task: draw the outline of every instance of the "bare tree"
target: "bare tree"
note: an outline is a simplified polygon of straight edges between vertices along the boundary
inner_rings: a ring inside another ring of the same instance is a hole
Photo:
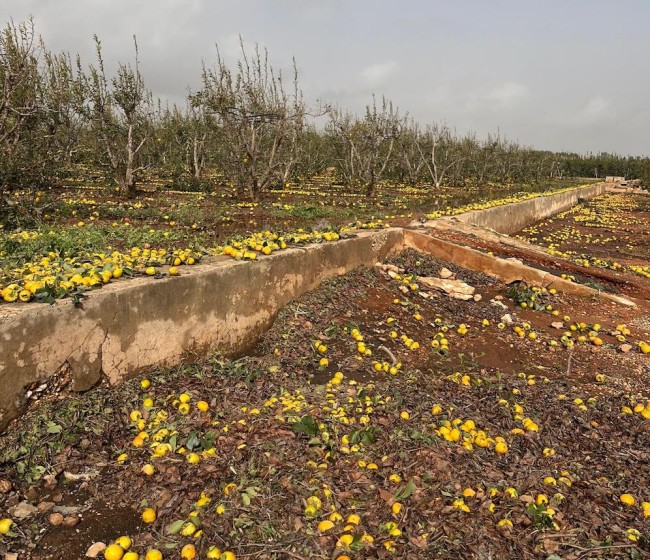
[[[135,56],[135,65],[119,63],[116,76],[109,81],[106,76],[100,40],[95,36],[97,59],[97,66],[90,65],[87,75],[78,63],[80,87],[79,109],[86,118],[92,130],[98,137],[102,154],[101,160],[108,165],[123,195],[135,197],[138,174],[145,169],[140,162],[140,151],[151,136],[151,120],[154,109],[151,93],[146,88],[140,71],[137,42],[134,36]]]
[[[422,144],[423,140],[422,133],[417,122],[405,117],[402,130],[398,137],[397,151],[398,153],[397,161],[395,165],[399,175],[400,181],[408,181],[409,184],[414,185],[420,180],[423,170],[426,166],[426,162],[423,153]]]
[[[43,48],[45,65],[41,85],[43,92],[43,123],[50,153],[56,159],[59,168],[64,168],[74,164],[76,160],[75,156],[79,147],[79,137],[83,128],[83,119],[75,105],[75,100],[79,98],[80,92],[80,84],[74,75],[74,68],[70,55],[66,53],[54,54]]]
[[[376,98],[373,96],[372,104],[366,106],[365,116],[362,120],[334,107],[330,111],[330,122],[328,126],[331,133],[337,137],[342,148],[339,158],[339,163],[343,175],[349,184],[357,183],[365,186],[367,195],[372,196],[393,157],[393,153],[396,141],[403,127],[403,123],[398,111],[391,102],[382,97],[381,107],[377,106]]]
[[[293,65],[293,85],[291,93],[285,91],[282,75],[274,70],[268,60],[268,52],[256,45],[253,54],[248,54],[240,37],[241,57],[233,73],[217,50],[217,67],[211,70],[203,67],[203,89],[195,97],[195,102],[217,118],[224,149],[222,164],[228,176],[236,182],[238,195],[241,199],[248,195],[254,200],[258,200],[263,192],[276,180],[287,175],[295,164],[297,140],[304,126],[306,111],[301,92],[298,87],[298,76],[295,59]]]
[[[14,184],[20,184],[17,179],[23,165],[31,157],[29,137],[37,126],[42,103],[39,70],[39,59],[42,53],[42,48],[35,35],[32,20],[17,25],[12,22],[0,31],[0,197]]]
[[[184,175],[190,177],[196,182],[201,181],[206,167],[207,149],[206,143],[209,132],[213,127],[211,120],[201,104],[196,103],[194,94],[188,96],[186,109],[182,111],[176,106],[160,111],[161,120],[157,134],[156,142],[163,144],[161,151],[164,155],[164,164],[168,169],[171,164],[174,175]]]
[[[423,161],[436,188],[440,187],[448,172],[462,161],[462,153],[458,148],[458,143],[447,126],[443,124],[433,124],[426,128],[421,141],[417,144]]]
[[[30,193],[33,200],[37,199],[37,190],[45,184],[52,184],[68,162],[78,139],[79,120],[75,115],[72,102],[73,80],[72,66],[68,54],[55,55],[47,51],[43,42],[35,35],[33,20],[15,25],[12,21],[0,31],[0,218],[3,223],[16,225],[25,218],[29,222],[38,217],[28,195],[10,200],[5,194],[12,189],[21,189]]]

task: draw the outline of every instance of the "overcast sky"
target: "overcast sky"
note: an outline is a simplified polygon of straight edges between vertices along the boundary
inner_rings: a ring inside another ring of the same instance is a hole
[[[182,103],[188,87],[198,88],[202,61],[214,62],[215,44],[230,58],[237,54],[238,36],[267,48],[273,65],[289,70],[292,55],[297,59],[301,86],[308,101],[325,100],[359,112],[374,94],[383,94],[422,123],[444,121],[461,132],[475,131],[481,136],[498,129],[508,138],[545,149],[579,151],[611,151],[623,154],[650,154],[650,0],[143,0],[0,0],[0,20],[23,20],[31,14],[49,49],[79,53],[86,62],[93,61],[93,33],[101,38],[106,60],[133,60],[132,35],[137,35],[145,80],[156,95]]]

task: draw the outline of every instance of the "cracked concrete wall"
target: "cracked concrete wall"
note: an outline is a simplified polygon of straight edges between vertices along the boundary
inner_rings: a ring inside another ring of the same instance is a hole
[[[62,300],[51,306],[40,304],[11,304],[0,308],[0,431],[25,407],[27,388],[50,379],[65,368],[70,372],[72,390],[89,390],[104,375],[113,383],[151,367],[176,365],[186,356],[198,357],[216,348],[233,355],[251,346],[271,325],[278,310],[302,294],[317,287],[325,279],[345,273],[361,265],[371,265],[393,251],[403,248],[403,232],[399,227],[373,232],[362,232],[354,237],[337,242],[290,249],[261,258],[256,262],[234,261],[225,257],[214,259],[192,268],[183,268],[183,275],[156,280],[145,278],[116,282],[90,294],[83,301],[83,308],[75,308],[70,301]]]
[[[456,216],[458,220],[481,227],[492,229],[500,233],[509,234],[517,232],[534,223],[564,211],[578,204],[579,199],[589,200],[606,192],[607,186],[604,182],[593,185],[549,196],[542,196],[516,203],[499,206],[483,210],[472,211]]]

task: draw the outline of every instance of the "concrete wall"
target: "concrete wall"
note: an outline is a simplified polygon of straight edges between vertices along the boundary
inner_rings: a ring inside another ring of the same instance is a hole
[[[452,262],[465,269],[479,271],[496,278],[507,284],[517,281],[525,281],[528,285],[557,289],[563,292],[585,297],[593,297],[612,301],[628,307],[636,307],[634,302],[622,297],[597,290],[591,287],[569,281],[550,273],[524,264],[516,260],[499,258],[468,247],[449,242],[436,237],[411,230],[404,230],[404,242],[406,247],[411,247],[421,252],[429,254],[446,261]]]
[[[542,196],[520,202],[491,208],[483,210],[472,211],[456,216],[458,220],[478,226],[491,229],[500,233],[511,234],[517,232],[534,223],[566,210],[577,204],[579,198],[587,200],[605,193],[607,187],[604,182],[548,196]]]
[[[255,262],[234,261],[224,257],[190,268],[182,268],[183,275],[159,280],[144,278],[118,282],[91,293],[83,301],[83,308],[76,308],[65,299],[53,305],[33,304],[2,305],[0,312],[0,431],[24,408],[27,387],[50,379],[59,373],[70,375],[72,390],[88,390],[105,374],[112,383],[151,367],[178,364],[185,356],[197,357],[217,348],[231,354],[245,350],[271,325],[278,310],[302,294],[317,287],[324,279],[345,273],[361,265],[371,265],[403,246],[403,233],[400,228],[372,232],[363,232],[350,239],[278,252]]]

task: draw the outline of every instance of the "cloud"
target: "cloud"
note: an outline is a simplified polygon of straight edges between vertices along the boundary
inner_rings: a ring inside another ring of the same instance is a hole
[[[607,100],[600,96],[590,99],[582,110],[578,115],[579,119],[587,124],[595,123],[603,119],[603,117],[607,117],[610,110],[610,104]]]
[[[253,41],[250,41],[236,33],[231,33],[220,38],[217,42],[218,47],[222,55],[228,62],[232,63],[241,59],[242,55],[242,44],[247,57],[251,57],[254,56],[256,45]],[[264,46],[258,45],[263,54]]]
[[[386,62],[374,64],[367,67],[360,72],[360,77],[365,84],[371,87],[383,84],[390,75],[396,70],[398,65],[395,61],[386,61]]]
[[[589,127],[610,121],[615,118],[615,112],[611,105],[610,101],[599,95],[588,100],[582,108],[564,120],[564,123],[577,128]]]
[[[507,81],[499,85],[489,88],[479,88],[475,91],[460,97],[461,99],[465,98],[467,109],[471,111],[485,111],[511,109],[521,102],[528,94],[528,88],[523,84],[511,81]]]
[[[484,98],[489,101],[495,102],[499,107],[507,107],[517,102],[528,95],[528,88],[522,84],[514,82],[506,82],[490,90],[485,94]]]

